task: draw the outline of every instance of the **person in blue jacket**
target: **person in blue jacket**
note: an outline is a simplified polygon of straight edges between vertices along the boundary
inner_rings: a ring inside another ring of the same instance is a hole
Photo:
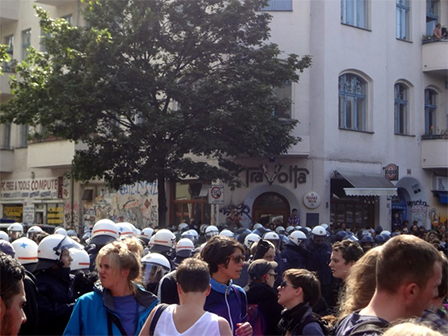
[[[95,285],[94,291],[83,295],[77,301],[70,319],[63,335],[138,335],[151,311],[158,303],[158,298],[134,281],[141,278],[141,268],[140,257],[137,252],[138,243],[137,238],[131,238],[124,242],[115,241],[106,245],[100,250],[96,259],[96,265],[100,279]]]
[[[211,289],[205,303],[204,309],[225,318],[229,323],[234,334],[238,336],[252,336],[252,327],[247,320],[247,300],[245,291],[240,287],[232,284],[232,279],[239,279],[244,261],[244,248],[240,243],[233,239],[220,235],[216,235],[210,239],[201,251],[200,258],[208,264],[211,276]]]

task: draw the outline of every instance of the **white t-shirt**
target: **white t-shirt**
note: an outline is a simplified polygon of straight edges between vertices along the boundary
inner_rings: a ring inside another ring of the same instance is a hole
[[[220,335],[219,328],[218,319],[218,315],[209,312],[205,312],[192,326],[183,333],[179,333],[175,326],[173,318],[174,309],[179,305],[173,304],[167,307],[160,316],[155,328],[154,332],[154,336],[189,336],[208,335],[212,336],[216,335]]]

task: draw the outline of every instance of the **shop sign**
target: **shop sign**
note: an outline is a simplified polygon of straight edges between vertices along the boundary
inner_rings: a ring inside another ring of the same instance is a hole
[[[218,204],[223,205],[224,203],[224,186],[222,185],[213,185],[209,186],[209,191],[208,202],[211,204]]]
[[[62,207],[49,207],[47,213],[47,223],[50,224],[63,225],[64,221],[64,208]]]
[[[398,181],[399,177],[399,167],[395,164],[391,163],[387,165],[384,170],[385,170],[385,176],[388,180],[393,181]]]
[[[303,202],[306,207],[310,209],[314,209],[320,206],[321,202],[321,198],[319,194],[316,192],[311,191],[311,192],[306,193],[303,198]]]
[[[30,203],[24,202],[23,209],[23,222],[29,224],[35,223],[34,222],[34,204]]]
[[[434,190],[439,191],[448,191],[448,177],[446,176],[434,176]]]
[[[304,168],[300,168],[296,165],[285,168],[279,164],[275,164],[273,172],[269,172],[266,164],[264,164],[259,167],[250,167],[246,168],[246,186],[249,187],[251,183],[262,183],[266,182],[271,185],[275,182],[280,183],[278,184],[292,183],[295,189],[300,184],[306,183],[307,175],[309,174],[309,170]]]
[[[4,199],[23,198],[57,198],[58,194],[58,178],[49,178],[47,179],[34,179],[12,180],[5,180],[0,183],[0,198]]]
[[[3,208],[3,218],[6,219],[14,220],[16,222],[22,222],[23,214],[23,206],[21,205],[4,205]]]

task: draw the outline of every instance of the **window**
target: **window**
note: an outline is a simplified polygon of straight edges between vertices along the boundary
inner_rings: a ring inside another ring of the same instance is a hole
[[[6,36],[4,40],[5,45],[8,45],[9,47],[6,51],[10,58],[10,62],[5,62],[3,66],[4,73],[5,72],[13,72],[11,68],[11,60],[13,60],[14,44],[14,36],[12,35],[8,35],[10,36]]]
[[[398,39],[410,41],[409,31],[410,21],[409,23],[410,5],[410,0],[396,0],[396,26],[397,24],[396,31],[396,38]]]
[[[30,47],[31,43],[31,29],[26,30],[22,31],[22,59],[24,59],[27,57],[28,53],[27,49]]]
[[[262,9],[262,10],[267,11],[292,11],[292,0],[270,0],[267,6]]]
[[[19,148],[23,148],[28,146],[28,140],[29,130],[29,126],[27,125],[20,125],[19,128],[19,137],[20,135],[19,142]]]
[[[368,5],[367,0],[341,0],[341,21],[342,23],[362,28],[368,28]]]
[[[189,223],[192,221],[199,226],[204,223],[211,223],[211,217],[210,206],[208,203],[208,195],[209,183],[205,183],[195,180],[186,180],[178,182],[173,182],[170,187],[171,189],[170,209],[174,209],[170,211],[170,223],[177,225],[183,221]]]
[[[405,85],[400,83],[395,85],[395,100],[394,123],[394,130],[395,134],[399,134],[404,135],[408,134],[408,89]]]
[[[367,123],[366,116],[367,118],[366,103],[367,99],[366,92],[366,82],[359,76],[352,74],[344,74],[339,77],[339,128],[344,129],[363,131],[367,131]]]
[[[439,0],[427,0],[426,24],[426,34],[428,35],[432,35],[435,27],[439,19],[439,4],[440,4]]]
[[[0,147],[0,149],[11,149],[11,124],[9,123],[5,124],[2,124],[1,127],[3,132],[3,136],[1,140]]]
[[[287,81],[284,86],[274,88],[274,94],[279,98],[283,100],[289,100],[289,101],[288,105],[282,108],[278,108],[273,111],[273,114],[280,118],[287,119],[291,119],[291,102],[290,102],[292,98],[292,83],[291,81]]]
[[[435,134],[436,130],[436,117],[437,103],[436,98],[437,100],[437,93],[433,90],[429,89],[425,89],[425,134]]]
[[[70,14],[62,17],[61,18],[66,20],[71,27],[72,23],[72,15]]]

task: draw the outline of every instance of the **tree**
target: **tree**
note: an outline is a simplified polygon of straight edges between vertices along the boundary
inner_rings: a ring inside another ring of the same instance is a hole
[[[87,150],[76,151],[73,163],[73,178],[84,181],[96,177],[104,178],[109,185],[115,188],[138,181],[158,181],[160,225],[165,225],[166,207],[165,181],[175,181],[189,176],[208,181],[219,179],[231,186],[241,186],[238,174],[242,168],[235,159],[239,156],[266,157],[283,153],[300,139],[291,134],[297,120],[281,120],[272,113],[277,109],[287,106],[290,102],[276,97],[272,88],[282,86],[289,81],[297,82],[302,71],[311,65],[311,57],[282,54],[277,45],[268,42],[270,14],[258,10],[267,4],[267,0],[91,0],[83,13],[87,24],[83,27],[72,27],[62,19],[52,20],[46,11],[37,8],[40,24],[47,36],[44,41],[47,52],[43,53],[31,49],[25,62],[18,66],[18,77],[12,79],[11,86],[15,96],[1,108],[3,113],[2,120],[21,124],[44,125],[47,132],[62,138],[87,144]],[[207,160],[197,160],[198,156]]]
[[[7,51],[8,51],[9,46],[0,44],[0,75],[3,75],[3,68],[4,62],[9,62],[10,58]]]

